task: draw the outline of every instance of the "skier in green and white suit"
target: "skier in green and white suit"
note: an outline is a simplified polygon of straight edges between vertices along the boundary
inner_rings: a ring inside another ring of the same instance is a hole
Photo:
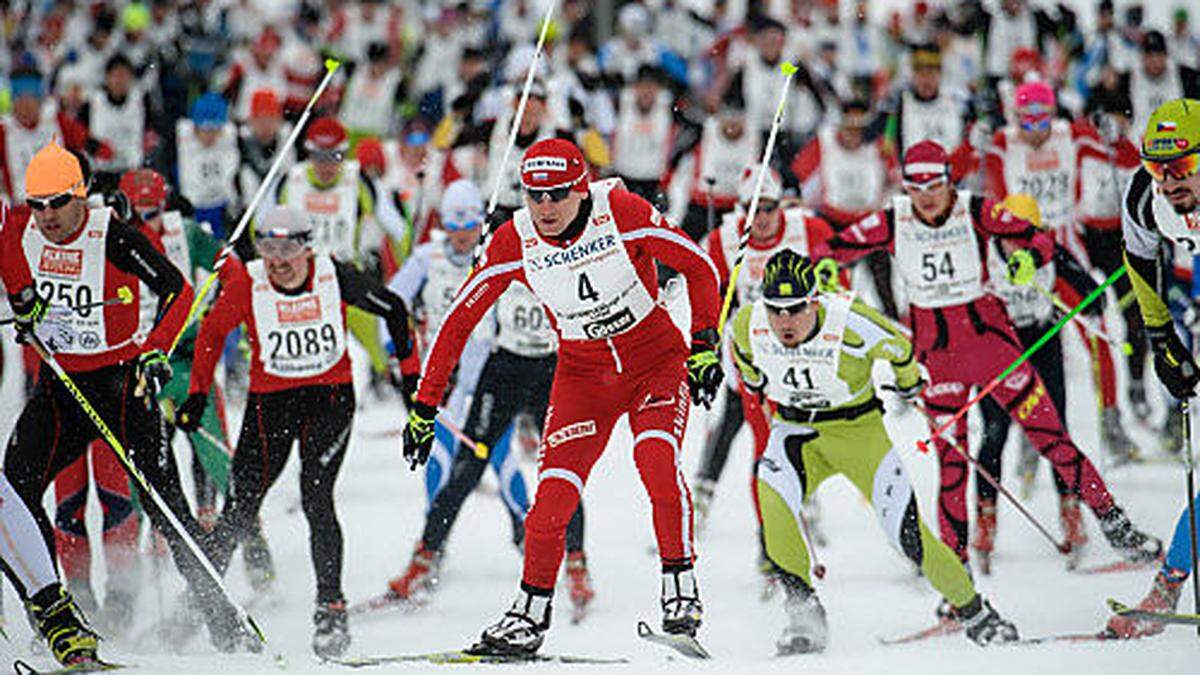
[[[832,475],[845,475],[872,504],[890,542],[917,565],[934,587],[954,606],[968,637],[981,645],[1017,640],[1017,629],[1002,617],[977,593],[968,574],[953,552],[929,530],[918,514],[916,497],[898,453],[894,450],[883,423],[882,404],[876,396],[871,375],[873,362],[882,359],[893,367],[896,391],[906,400],[916,399],[924,384],[913,356],[912,345],[894,324],[847,293],[819,292],[816,267],[808,258],[786,248],[766,262],[762,298],[740,309],[734,320],[734,358],[747,385],[774,407],[768,446],[756,470],[767,555],[780,571],[789,622],[777,644],[780,654],[822,652],[827,640],[825,612],[811,584],[809,553],[801,533],[800,510],[805,496]]]

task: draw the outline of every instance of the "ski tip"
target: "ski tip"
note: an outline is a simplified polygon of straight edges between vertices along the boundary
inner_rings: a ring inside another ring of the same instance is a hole
[[[780,69],[783,74],[788,76],[793,75],[798,71],[797,66],[793,63],[789,61],[785,61],[780,64]]]
[[[332,58],[327,58],[324,63],[327,72],[334,72],[340,67],[341,63],[339,60]]]
[[[638,621],[636,629],[638,636],[644,638],[650,635],[653,635],[653,631],[648,624],[644,621]]]

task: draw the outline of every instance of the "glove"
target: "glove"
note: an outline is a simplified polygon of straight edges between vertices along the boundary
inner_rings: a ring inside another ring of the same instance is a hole
[[[817,280],[818,290],[824,293],[836,293],[842,290],[838,274],[839,269],[836,261],[831,258],[822,258],[815,265],[815,272]]]
[[[408,419],[403,432],[403,455],[410,465],[410,469],[414,470],[428,460],[434,436],[434,426],[437,413],[437,409],[421,402],[415,401],[409,411]]]
[[[161,350],[153,349],[141,354],[136,361],[135,370],[138,382],[143,388],[143,392],[155,396],[167,383],[171,379],[172,369],[166,356]]]
[[[106,206],[113,210],[118,219],[124,222],[130,222],[133,215],[133,210],[130,202],[124,193],[119,190],[103,193],[103,201]]]
[[[687,360],[688,381],[691,398],[694,404],[709,408],[716,397],[723,378],[723,373],[716,347],[719,337],[714,329],[708,328],[693,335],[691,354]]]
[[[1008,279],[1011,283],[1022,286],[1028,285],[1033,282],[1037,267],[1036,263],[1032,254],[1028,250],[1022,249],[1018,249],[1011,254],[1008,259]]]
[[[10,304],[14,313],[14,324],[19,342],[25,343],[29,335],[33,333],[38,324],[45,318],[49,307],[48,303],[31,284],[10,298]]]
[[[175,427],[186,433],[192,433],[198,429],[207,403],[207,395],[202,393],[192,393],[178,409],[175,416]]]
[[[1195,394],[1195,387],[1200,381],[1197,366],[1191,355],[1184,346],[1175,331],[1171,323],[1156,327],[1145,326],[1145,332],[1153,353],[1155,370],[1159,378],[1173,396],[1179,399],[1189,398]]]

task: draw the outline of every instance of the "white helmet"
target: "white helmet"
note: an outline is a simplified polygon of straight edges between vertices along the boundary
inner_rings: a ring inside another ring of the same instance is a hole
[[[484,218],[484,201],[479,188],[474,182],[468,179],[459,179],[450,184],[443,193],[439,210],[443,228],[449,231],[465,229],[479,226]]]
[[[256,219],[255,233],[258,238],[289,239],[306,245],[311,237],[312,226],[305,212],[297,207],[289,205],[272,205],[263,209]]]
[[[756,164],[745,168],[742,172],[739,182],[738,195],[739,201],[744,205],[749,205],[752,201],[761,165]],[[768,169],[763,181],[759,199],[778,202],[782,196],[782,181],[779,173],[773,169]]]

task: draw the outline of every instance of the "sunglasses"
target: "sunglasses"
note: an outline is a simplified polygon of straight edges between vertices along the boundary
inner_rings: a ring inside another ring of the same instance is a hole
[[[764,300],[764,304],[769,314],[777,316],[785,316],[794,315],[806,309],[812,303],[816,301],[812,298],[802,298],[793,300],[789,302],[781,302],[777,304],[770,301]]]
[[[1169,160],[1159,161],[1143,158],[1142,163],[1149,174],[1158,182],[1163,182],[1169,176],[1178,180],[1185,180],[1200,172],[1200,150],[1194,150],[1188,154]]]
[[[144,223],[147,223],[157,218],[162,213],[162,209],[156,208],[137,211],[139,219]]]
[[[1022,116],[1019,120],[1019,125],[1022,130],[1030,132],[1035,132],[1044,131],[1050,128],[1052,121],[1052,117],[1048,115],[1040,115],[1036,116]]]
[[[944,176],[922,182],[920,181],[902,180],[904,188],[918,192],[927,192],[942,187],[948,183],[948,178]]]
[[[261,257],[282,258],[291,258],[297,256],[303,252],[305,248],[304,243],[296,239],[290,238],[259,238],[255,243],[255,248]]]
[[[475,228],[479,226],[480,222],[478,219],[474,219],[461,222],[457,222],[450,220],[443,221],[442,226],[447,231],[453,232],[467,230]]]
[[[525,192],[528,198],[534,203],[541,203],[548,198],[551,202],[558,203],[564,201],[569,195],[572,190],[572,186],[568,186],[549,189],[537,189],[525,188]]]
[[[57,210],[66,206],[75,196],[73,192],[74,188],[59,194],[44,198],[26,197],[26,203],[31,209],[38,212],[44,211],[48,208]]]
[[[345,154],[342,150],[315,150],[310,153],[311,158],[315,161],[322,162],[339,162],[343,161]]]
[[[768,214],[774,212],[779,206],[778,202],[763,200],[760,199],[758,206],[757,214]],[[751,205],[747,203],[742,206],[748,214]]]

